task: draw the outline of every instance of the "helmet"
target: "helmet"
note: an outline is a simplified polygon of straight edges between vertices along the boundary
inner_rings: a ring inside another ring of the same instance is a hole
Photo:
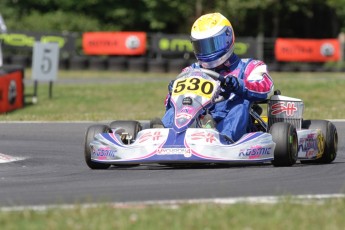
[[[191,30],[191,40],[193,47],[195,55],[197,59],[202,67],[211,69],[221,65],[233,54],[235,38],[232,26],[229,20],[220,13],[212,13],[201,16],[194,23]]]

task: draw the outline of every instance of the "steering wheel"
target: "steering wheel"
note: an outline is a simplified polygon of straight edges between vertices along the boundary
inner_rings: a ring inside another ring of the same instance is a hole
[[[198,70],[199,70],[206,74],[210,77],[216,81],[218,81],[221,75],[218,73],[214,71],[207,69],[202,68],[198,68]],[[214,101],[214,103],[218,103],[223,101],[226,99],[223,96],[219,95]],[[177,79],[182,77],[189,73],[189,71],[183,71],[185,72],[181,72],[176,78]]]
[[[207,69],[201,68],[200,70],[203,72],[208,75],[215,80],[218,80],[220,76],[220,74],[214,71]]]
[[[214,71],[207,69],[201,68],[196,69],[199,70],[211,77],[213,79],[217,81],[220,76],[220,74]],[[188,73],[190,72],[188,71],[183,71],[185,72],[181,72],[176,78],[177,79],[182,77]]]

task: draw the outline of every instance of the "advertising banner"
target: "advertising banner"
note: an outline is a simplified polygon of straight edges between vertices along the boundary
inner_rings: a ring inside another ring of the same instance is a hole
[[[24,104],[24,97],[23,93],[24,89],[23,84],[23,70],[18,70],[8,71],[10,72],[2,71],[5,69],[0,69],[0,113],[3,113],[11,111],[20,108],[22,108]]]
[[[82,43],[83,50],[85,54],[90,55],[142,55],[146,53],[146,32],[87,32],[83,34]]]
[[[336,39],[290,39],[278,38],[275,43],[275,56],[276,60],[286,62],[319,62],[336,61],[340,60],[340,42]]]
[[[67,53],[73,54],[76,52],[75,41],[77,36],[74,34],[67,34],[49,33],[27,32],[7,32],[9,33],[0,34],[0,40],[2,40],[4,50],[7,47],[30,50],[31,51],[34,45],[37,41],[44,43],[58,43],[60,50],[61,50]]]
[[[171,55],[171,56],[180,54],[182,58],[184,53],[188,53],[193,56],[193,47],[190,40],[190,36],[185,34],[163,34],[157,33],[159,34],[153,34],[151,38],[150,47],[150,51],[154,53],[155,55],[160,56],[167,56]],[[236,39],[235,46],[235,53],[241,57],[256,57],[256,39],[249,37],[244,37]]]
[[[0,39],[0,66],[1,68],[3,64],[3,60],[2,49],[2,42]]]

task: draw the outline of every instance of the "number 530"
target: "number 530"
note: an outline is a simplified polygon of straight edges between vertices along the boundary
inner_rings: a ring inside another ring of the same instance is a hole
[[[173,92],[176,93],[181,93],[184,91],[201,91],[202,93],[207,95],[212,93],[214,88],[214,87],[213,83],[204,79],[200,78],[187,78],[189,79],[185,79],[177,81]]]

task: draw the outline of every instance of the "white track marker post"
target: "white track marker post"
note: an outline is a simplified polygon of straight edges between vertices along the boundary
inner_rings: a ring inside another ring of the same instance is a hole
[[[0,15],[0,34],[2,33],[6,33],[7,31],[7,27],[1,14]],[[1,39],[0,42],[0,67],[2,67],[3,63],[2,45],[3,41]]]
[[[3,60],[2,49],[2,40],[0,40],[0,66],[1,68],[3,64]]]
[[[57,43],[47,43],[35,42],[33,50],[32,73],[33,78],[34,82],[34,94],[32,100],[33,103],[37,103],[37,95],[38,81],[45,81],[45,82],[49,81],[49,98],[52,99],[52,91],[53,81],[56,81],[59,61],[59,47]]]

